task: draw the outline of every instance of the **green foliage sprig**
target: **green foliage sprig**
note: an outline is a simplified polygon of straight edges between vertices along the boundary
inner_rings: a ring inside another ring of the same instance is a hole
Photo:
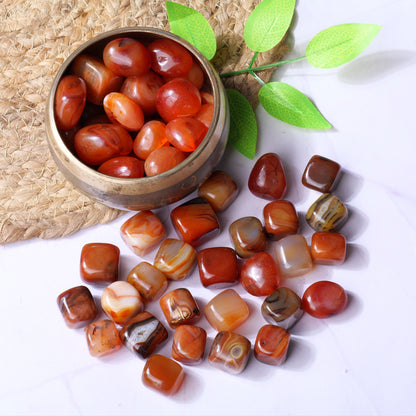
[[[270,115],[282,121],[295,126],[313,129],[328,129],[332,127],[307,96],[295,88],[283,82],[265,82],[258,76],[257,72],[306,59],[309,64],[317,68],[334,68],[351,61],[364,51],[380,31],[381,26],[374,24],[350,23],[332,26],[316,34],[308,44],[304,56],[260,66],[253,66],[258,55],[271,49],[281,42],[288,30],[293,18],[296,0],[262,0],[251,13],[246,22],[244,30],[244,40],[249,49],[253,50],[253,58],[247,68],[220,74],[222,78],[247,73],[254,77],[261,85],[259,92],[259,102]],[[216,52],[216,38],[211,26],[201,13],[191,8],[172,1],[166,1],[167,14],[172,32],[190,42],[209,60],[213,58]],[[235,90],[227,89],[227,96],[229,101],[231,122],[229,141],[237,150],[250,159],[254,158],[257,140],[257,124],[255,114],[246,98]]]

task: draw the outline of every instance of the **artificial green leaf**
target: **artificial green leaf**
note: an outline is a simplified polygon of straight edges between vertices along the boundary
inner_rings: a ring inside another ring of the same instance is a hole
[[[295,88],[285,83],[279,82],[270,82],[262,87],[259,92],[259,100],[261,104],[268,113],[274,117],[289,124],[304,128],[321,129],[329,129],[331,126],[325,119],[310,100],[301,92]]]
[[[172,33],[176,34],[189,42],[199,50],[208,60],[212,59],[216,52],[216,39],[213,30],[203,15],[198,11],[186,6],[170,1],[166,1],[166,6],[169,23]]]
[[[230,113],[230,125],[229,142],[241,153],[249,159],[253,159],[255,155],[257,139],[257,122],[255,114],[248,100],[238,91],[231,89],[227,89],[226,91],[229,103]]]
[[[245,42],[250,49],[256,52],[263,52],[272,48],[282,40],[289,27],[293,17],[296,0],[264,0],[258,4],[248,18],[244,30],[244,38]]]
[[[371,24],[365,24],[351,23],[333,26],[318,33],[309,43],[306,50],[306,56],[308,61],[312,66],[320,68],[333,68],[344,64],[355,58],[365,50],[379,32],[381,28],[381,25]]]

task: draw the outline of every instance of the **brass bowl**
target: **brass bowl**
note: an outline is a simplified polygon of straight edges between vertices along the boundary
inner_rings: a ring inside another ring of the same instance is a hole
[[[60,68],[54,79],[47,102],[46,117],[46,129],[50,151],[59,168],[67,179],[78,189],[92,198],[108,206],[124,210],[133,210],[154,209],[178,201],[193,191],[214,171],[224,152],[229,132],[229,108],[224,88],[218,75],[208,60],[194,47],[186,41],[171,33],[153,28],[138,27],[136,28],[123,28],[104,33],[88,41],[77,49],[67,58]],[[146,43],[159,38],[168,38],[176,41],[188,50],[204,71],[205,77],[205,88],[214,95],[214,113],[212,123],[204,139],[197,149],[182,162],[173,169],[154,176],[135,179],[118,178],[99,173],[79,160],[71,151],[57,129],[54,117],[54,99],[58,83],[67,72],[76,56],[82,53],[100,55],[105,45],[110,41],[119,37],[133,37]]]

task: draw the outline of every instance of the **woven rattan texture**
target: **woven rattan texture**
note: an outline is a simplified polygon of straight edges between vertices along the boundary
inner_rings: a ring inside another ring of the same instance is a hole
[[[35,238],[56,238],[66,236],[88,226],[108,222],[117,217],[121,212],[93,201],[79,192],[63,177],[51,157],[48,148],[45,130],[45,106],[50,86],[59,67],[71,52],[87,40],[108,30],[124,27],[145,26],[169,29],[164,1],[156,0],[69,0],[65,1],[49,0],[0,0],[0,244]],[[246,48],[243,39],[244,23],[259,0],[190,0],[180,2],[198,10],[208,19],[217,37],[218,51],[213,61],[217,69],[222,72],[247,66],[254,54]],[[255,107],[258,88],[258,83],[244,76],[239,76],[225,81],[226,86],[241,90]],[[283,46],[279,46],[261,55],[256,63],[263,64],[280,59]],[[267,81],[271,74],[263,73],[263,78]]]

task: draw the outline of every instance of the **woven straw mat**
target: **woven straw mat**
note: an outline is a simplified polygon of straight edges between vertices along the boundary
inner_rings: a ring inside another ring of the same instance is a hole
[[[92,37],[109,30],[124,27],[145,26],[169,29],[164,1],[156,0],[0,0],[0,244],[35,238],[55,238],[69,235],[82,228],[110,221],[123,213],[95,202],[75,189],[61,174],[50,155],[45,132],[45,106],[49,90],[58,69],[71,52]],[[245,20],[260,0],[186,0],[181,3],[198,10],[206,17],[213,28],[217,39],[218,51],[212,62],[219,72],[246,67],[254,54],[244,45],[243,36]],[[225,80],[226,87],[239,89],[255,107],[259,84],[243,75]],[[279,45],[271,51],[260,55],[256,64],[270,63],[281,58],[283,46]],[[270,80],[270,74],[263,72],[263,79]]]

